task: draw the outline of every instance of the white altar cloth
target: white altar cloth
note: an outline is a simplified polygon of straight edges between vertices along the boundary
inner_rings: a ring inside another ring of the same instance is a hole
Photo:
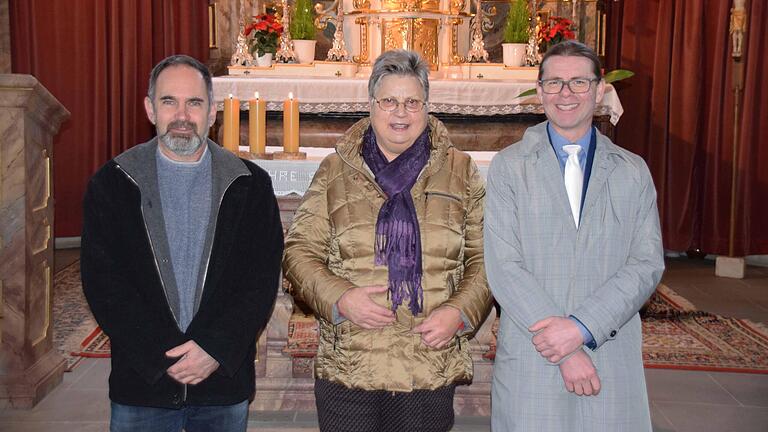
[[[252,77],[224,76],[213,78],[214,96],[218,109],[223,110],[223,100],[230,94],[240,99],[242,110],[248,110],[248,99],[254,98],[254,92],[258,91],[261,98],[267,100],[267,111],[282,111],[283,103],[290,91],[300,100],[299,111],[309,113],[348,112],[369,112],[367,78],[285,77]],[[430,79],[429,112],[471,115],[525,114],[542,114],[543,110],[536,97],[516,98],[522,92],[535,87],[535,81],[519,80],[481,79],[463,80]],[[612,124],[616,125],[624,110],[614,87],[609,84],[601,105],[596,108],[595,115],[609,115]]]
[[[269,173],[276,196],[283,196],[294,194],[303,195],[308,188],[315,173],[324,157],[334,152],[334,148],[301,148],[300,150],[307,153],[307,160],[271,160],[257,159],[251,160]],[[493,151],[473,151],[467,152],[476,163],[483,178],[486,178],[488,167],[493,156],[497,153]],[[282,147],[267,146],[267,152],[272,153],[283,150]],[[240,152],[248,152],[248,146],[240,146]]]

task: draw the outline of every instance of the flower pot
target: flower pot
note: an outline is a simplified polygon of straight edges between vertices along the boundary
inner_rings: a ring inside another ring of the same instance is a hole
[[[294,52],[299,62],[299,63],[306,64],[312,63],[314,61],[316,40],[293,40],[294,46]]]
[[[256,62],[257,66],[262,67],[267,67],[271,66],[272,62],[273,53],[265,53],[264,55],[256,57]]]
[[[502,46],[503,62],[505,66],[512,67],[517,67],[522,66],[525,58],[527,44],[521,43],[503,43]]]

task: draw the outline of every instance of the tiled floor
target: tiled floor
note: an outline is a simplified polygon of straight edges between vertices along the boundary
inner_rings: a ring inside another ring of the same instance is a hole
[[[646,370],[647,383],[655,432],[768,432],[768,375],[662,370]],[[31,411],[0,410],[0,431],[39,432],[43,431],[74,432],[108,431],[109,411],[107,393],[108,359],[86,359],[73,372],[65,374],[63,383]],[[713,262],[704,260],[670,259],[664,282],[701,309],[716,313],[768,323],[768,268],[749,267],[746,278],[742,280],[715,278]],[[317,429],[315,414],[291,412],[251,412],[248,430],[264,432],[305,432]],[[464,418],[458,418],[454,432],[486,432],[490,430],[488,418]],[[57,251],[57,269],[77,258],[76,251]]]

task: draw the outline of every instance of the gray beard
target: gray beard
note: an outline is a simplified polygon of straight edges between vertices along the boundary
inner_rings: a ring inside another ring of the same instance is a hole
[[[167,132],[161,136],[160,139],[164,146],[176,155],[184,157],[193,155],[200,147],[204,142],[201,137],[195,134],[188,136],[175,136]]]

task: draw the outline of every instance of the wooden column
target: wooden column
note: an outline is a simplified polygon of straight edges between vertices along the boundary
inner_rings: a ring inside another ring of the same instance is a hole
[[[53,152],[52,139],[70,113],[31,75],[0,74],[0,407],[31,408],[61,381],[66,361],[54,350],[52,339],[53,219]]]

